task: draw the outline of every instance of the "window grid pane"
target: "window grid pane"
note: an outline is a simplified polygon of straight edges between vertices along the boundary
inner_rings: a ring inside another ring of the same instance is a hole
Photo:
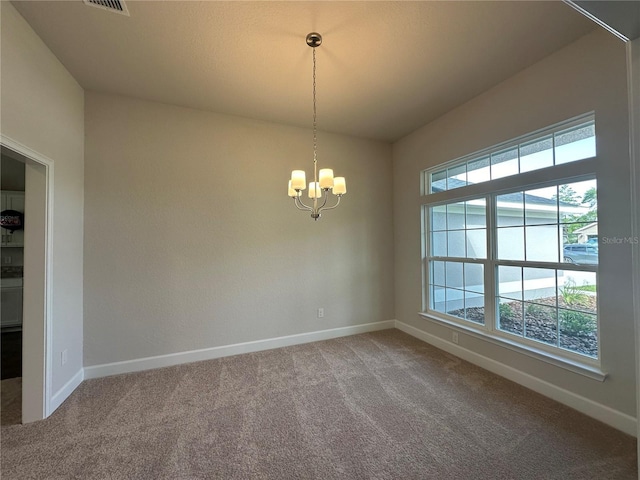
[[[430,302],[431,309],[465,320],[484,325],[484,265],[480,263],[472,263],[453,261],[430,260],[429,264],[430,288],[431,297]]]
[[[553,136],[549,135],[530,142],[524,143],[520,145],[520,172],[525,172],[547,167],[554,165]]]
[[[487,243],[486,198],[480,198],[462,202],[454,202],[449,204],[430,207],[427,224],[431,226],[429,240],[429,257],[441,257],[487,259],[486,247]]]
[[[464,261],[465,258],[486,259],[487,231],[487,221],[486,198],[478,198],[461,202],[455,202],[429,208],[427,225],[431,225],[429,253],[431,257],[445,257],[441,260],[430,260],[428,267],[430,290],[430,308],[434,311],[477,324],[484,325],[484,265],[480,263],[469,263]]]
[[[550,133],[543,133],[536,137],[527,139],[508,147],[489,152],[436,171],[425,170],[425,174],[430,186],[428,193],[434,193],[450,190],[509,176],[593,157],[596,156],[595,122],[593,118],[576,125],[566,128],[558,126]]]
[[[506,333],[596,359],[598,352],[597,291],[596,272],[570,271],[554,268],[519,267],[499,265],[497,269],[497,282],[496,303],[498,307],[496,315],[496,327]]]

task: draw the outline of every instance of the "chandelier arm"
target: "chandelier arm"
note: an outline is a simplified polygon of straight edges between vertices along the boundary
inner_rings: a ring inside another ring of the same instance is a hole
[[[328,198],[328,191],[324,190],[324,202],[318,208],[317,206],[317,211],[323,210],[327,202]]]
[[[337,201],[333,206],[329,207],[323,208],[323,210],[328,210],[335,209],[340,203],[340,202],[342,195],[337,195]]]
[[[301,201],[299,197],[293,197],[295,206],[300,210],[307,211],[313,211],[312,207],[306,205]]]

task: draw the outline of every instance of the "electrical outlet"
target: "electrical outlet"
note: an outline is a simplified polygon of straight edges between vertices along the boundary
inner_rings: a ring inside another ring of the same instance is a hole
[[[64,365],[67,363],[68,353],[67,349],[64,349],[61,353],[61,364]]]
[[[459,339],[459,335],[458,332],[454,332],[456,331],[452,332],[452,341],[454,344],[458,344]]]
[[[318,310],[317,314],[318,318],[324,318],[324,308],[318,308]]]

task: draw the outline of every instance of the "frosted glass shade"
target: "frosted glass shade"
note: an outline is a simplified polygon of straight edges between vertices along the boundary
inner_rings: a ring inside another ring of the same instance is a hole
[[[337,195],[341,195],[346,194],[346,182],[344,177],[335,177],[333,180],[333,194]]]
[[[293,170],[291,178],[291,188],[299,190],[304,190],[306,187],[306,173],[302,170]]]
[[[288,185],[288,196],[293,198],[294,197],[299,197],[301,194],[301,192],[297,191],[293,188],[292,187],[292,180],[289,180]]]
[[[329,188],[333,188],[334,184],[334,178],[332,169],[321,169],[319,172],[319,181],[321,189]]]
[[[310,182],[309,187],[309,193],[308,191],[309,198],[320,198],[322,194],[321,188],[319,184],[319,183],[314,182]]]

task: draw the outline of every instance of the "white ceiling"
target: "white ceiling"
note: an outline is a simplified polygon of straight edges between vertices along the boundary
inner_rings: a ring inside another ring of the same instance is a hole
[[[85,5],[81,0],[69,1],[13,1],[14,5],[84,89],[126,95],[143,99],[305,127],[311,126],[311,49],[304,43],[307,32],[318,31],[325,39],[317,51],[318,129],[393,142],[598,27],[561,1],[444,2],[426,1],[309,2],[127,1],[129,17]]]

